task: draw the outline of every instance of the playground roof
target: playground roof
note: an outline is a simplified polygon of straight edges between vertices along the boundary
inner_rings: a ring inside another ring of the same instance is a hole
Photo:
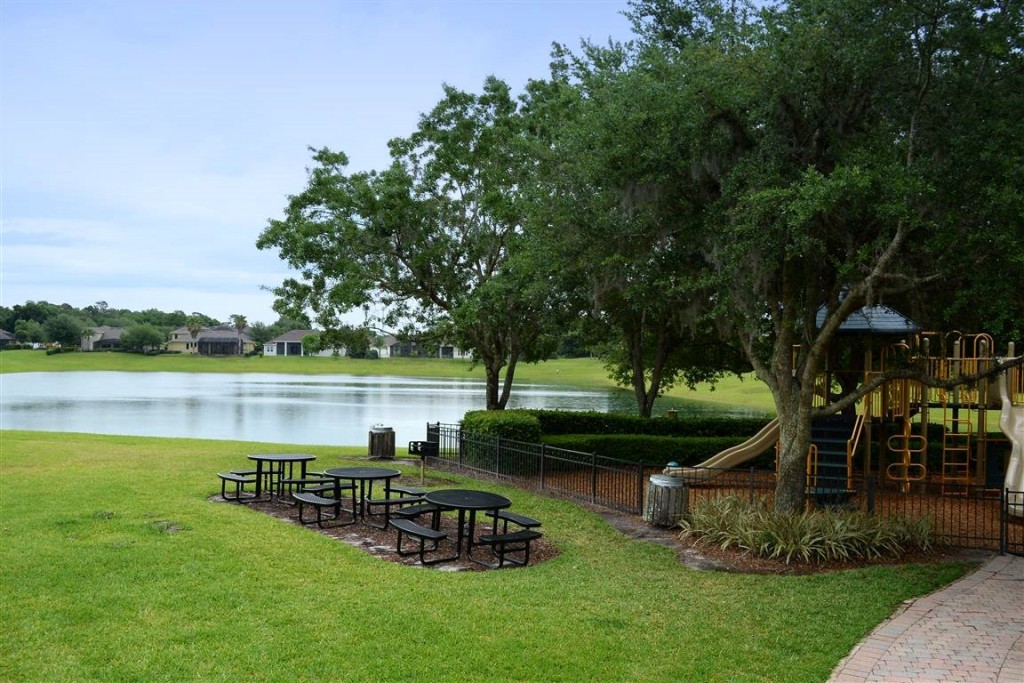
[[[864,307],[852,313],[840,326],[838,332],[849,334],[868,333],[882,335],[912,334],[920,331],[921,327],[902,314],[887,306],[880,305]],[[819,328],[824,322],[826,311],[824,306],[817,311],[816,323]]]

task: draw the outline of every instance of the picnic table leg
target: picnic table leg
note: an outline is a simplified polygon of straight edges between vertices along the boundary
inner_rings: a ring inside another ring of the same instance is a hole
[[[257,467],[255,489],[254,497],[257,499],[261,496],[262,491],[263,465],[263,460],[257,460],[256,463]]]
[[[456,543],[456,553],[455,558],[457,559],[461,557],[462,552],[463,538],[465,531],[465,509],[458,509],[458,527]]]
[[[470,510],[470,527],[469,536],[467,540],[467,558],[479,564],[492,568],[497,568],[500,563],[494,563],[479,559],[472,556],[472,547],[475,545],[473,537],[475,529],[475,510]],[[497,514],[495,514],[493,526],[493,532],[497,534]],[[497,513],[499,509],[495,509],[494,512]],[[492,553],[495,551],[492,547]]]

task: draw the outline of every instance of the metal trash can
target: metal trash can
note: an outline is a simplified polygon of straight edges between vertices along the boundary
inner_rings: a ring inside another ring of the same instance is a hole
[[[688,490],[685,486],[683,478],[666,475],[655,474],[650,476],[643,518],[647,522],[656,526],[673,527],[678,525],[686,511],[688,502]]]
[[[395,442],[395,433],[392,427],[388,427],[374,426],[369,433],[369,441],[368,450],[370,459],[390,460],[394,460],[396,451]]]

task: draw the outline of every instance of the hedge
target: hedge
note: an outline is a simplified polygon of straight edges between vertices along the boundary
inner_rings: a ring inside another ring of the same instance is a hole
[[[524,411],[471,411],[462,418],[462,432],[476,436],[492,436],[527,443],[541,443],[541,424],[536,417]],[[468,442],[464,447],[462,455],[464,465],[492,471],[498,455],[493,446],[488,444]]]
[[[664,465],[672,461],[684,466],[695,466],[722,451],[745,441],[746,437],[673,437],[642,435],[595,435],[577,434],[547,436],[543,437],[543,443],[558,448],[596,454],[613,458],[651,465]],[[774,458],[774,450],[767,457]]]
[[[751,418],[735,418],[710,416],[688,417],[663,417],[647,418],[621,413],[604,413],[595,411],[515,410],[507,413],[523,413],[535,416],[539,421],[542,432],[546,435],[577,434],[641,434],[655,436],[700,436],[713,437],[738,436],[749,437],[754,435],[770,421],[771,417]]]

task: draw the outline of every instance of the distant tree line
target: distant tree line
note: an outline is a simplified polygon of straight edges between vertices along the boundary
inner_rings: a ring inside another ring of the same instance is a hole
[[[180,310],[166,312],[151,308],[141,311],[112,308],[104,300],[79,309],[66,303],[57,304],[45,301],[29,301],[10,307],[0,306],[0,329],[11,332],[21,344],[58,344],[69,347],[78,347],[83,336],[100,327],[123,328],[122,347],[131,350],[159,347],[167,340],[171,331],[183,327],[197,331],[222,324],[218,319],[199,312],[186,313]],[[243,315],[233,315],[230,322],[237,327],[240,322],[256,345],[260,345],[292,329],[309,328],[309,319],[282,317],[272,324],[257,322],[247,324]]]

